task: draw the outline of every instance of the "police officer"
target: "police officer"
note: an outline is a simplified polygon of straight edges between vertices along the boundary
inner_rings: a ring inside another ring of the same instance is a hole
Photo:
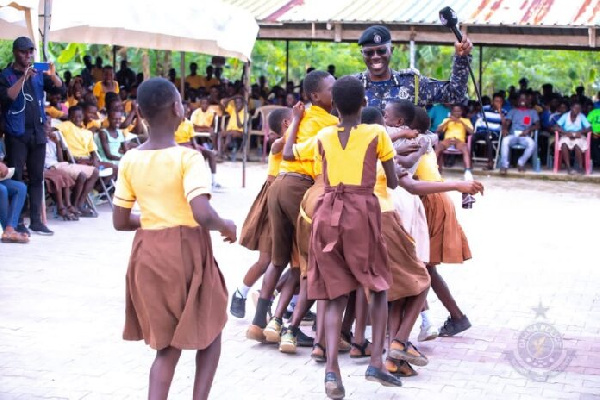
[[[54,64],[50,64],[50,69],[46,72],[37,71],[32,68],[32,59],[35,49],[34,44],[28,37],[19,37],[13,43],[13,50],[14,62],[0,73],[0,103],[4,114],[5,126],[5,132],[6,158],[8,166],[15,167],[15,174],[13,179],[22,180],[26,165],[29,178],[30,216],[31,223],[29,227],[32,231],[44,235],[50,235],[54,234],[41,221],[41,208],[43,204],[43,175],[46,150],[46,137],[43,126],[46,119],[44,103],[44,92],[56,87],[62,87],[62,82],[55,72]],[[29,234],[21,220],[16,231]]]
[[[362,54],[367,70],[356,75],[364,84],[368,105],[379,107],[383,110],[387,101],[391,99],[405,99],[421,106],[434,103],[463,103],[467,98],[468,66],[471,61],[470,53],[473,46],[465,34],[461,43],[455,43],[455,52],[453,70],[449,81],[440,81],[421,75],[418,70],[412,68],[395,71],[388,66],[393,53],[390,31],[383,25],[375,25],[366,29],[359,39],[358,44],[362,46]]]

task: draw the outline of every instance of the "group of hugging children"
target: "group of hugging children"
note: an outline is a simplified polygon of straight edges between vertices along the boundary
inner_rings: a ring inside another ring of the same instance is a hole
[[[231,312],[243,318],[249,290],[262,275],[262,285],[253,320],[246,337],[262,343],[278,343],[282,353],[294,353],[298,345],[313,346],[311,358],[325,364],[325,393],[331,399],[342,399],[345,394],[338,362],[338,351],[350,351],[350,357],[371,357],[364,377],[385,386],[401,386],[400,378],[417,374],[411,365],[426,366],[429,360],[408,338],[420,314],[423,320],[419,340],[432,340],[439,336],[452,336],[469,328],[470,322],[457,305],[436,267],[439,263],[460,263],[471,258],[467,240],[456,218],[453,202],[444,192],[483,193],[483,185],[476,181],[445,182],[439,175],[434,147],[437,136],[428,132],[430,121],[425,111],[406,100],[387,102],[383,115],[379,108],[365,107],[365,90],[359,79],[349,76],[338,79],[318,69],[305,76],[304,90],[312,105],[278,109],[269,114],[271,151],[268,162],[268,176],[243,225],[239,241],[246,248],[259,251],[259,260],[250,268],[232,298]],[[126,278],[126,318],[124,339],[145,341],[158,352],[150,373],[150,399],[166,398],[182,348],[197,350],[194,399],[207,398],[218,363],[221,333],[226,321],[227,294],[224,282],[213,256],[209,230],[219,231],[228,243],[238,240],[234,223],[219,217],[209,204],[211,177],[199,152],[175,144],[174,133],[183,116],[182,102],[173,84],[157,77],[143,83],[138,90],[139,109],[149,126],[149,141],[122,157],[114,202],[113,223],[117,230],[137,230]],[[427,318],[426,297],[430,286],[451,315],[437,333]],[[316,333],[314,340],[300,331],[300,323],[317,300]],[[267,319],[276,288],[281,292],[273,315]],[[371,343],[364,337],[368,320],[372,326]],[[291,302],[295,303],[286,327],[283,320]],[[136,201],[141,211],[140,215],[130,213]]]

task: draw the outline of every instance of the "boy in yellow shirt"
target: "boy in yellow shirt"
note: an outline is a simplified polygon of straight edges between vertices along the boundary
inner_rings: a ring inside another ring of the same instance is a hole
[[[235,161],[235,157],[237,153],[238,147],[233,139],[241,139],[243,135],[244,111],[244,101],[242,95],[235,95],[235,96],[227,98],[221,100],[220,105],[225,114],[227,114],[229,118],[225,131],[221,133],[218,146],[219,155],[222,156],[225,151],[231,151],[231,155],[232,161]]]
[[[461,105],[454,105],[451,110],[451,114],[449,118],[444,119],[437,129],[437,133],[443,133],[443,140],[439,142],[436,148],[436,154],[440,171],[443,167],[444,151],[450,148],[458,150],[462,152],[463,160],[465,168],[465,176],[466,180],[472,180],[471,167],[471,162],[467,144],[467,135],[473,134],[473,127],[469,119],[463,117],[463,109]]]

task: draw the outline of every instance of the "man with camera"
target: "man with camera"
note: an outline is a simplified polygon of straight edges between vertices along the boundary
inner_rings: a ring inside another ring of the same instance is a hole
[[[35,44],[27,37],[18,37],[13,43],[13,62],[0,73],[0,102],[5,122],[5,132],[6,160],[9,167],[15,167],[14,179],[22,181],[25,168],[26,167],[29,183],[28,191],[30,200],[30,230],[43,235],[50,235],[54,233],[43,224],[41,217],[43,202],[43,176],[46,147],[46,137],[43,127],[46,117],[44,109],[44,91],[57,87],[62,87],[62,82],[56,73],[53,63],[40,63],[35,65],[36,69],[32,63],[35,50]],[[25,226],[21,217],[16,231],[29,234],[29,230]]]

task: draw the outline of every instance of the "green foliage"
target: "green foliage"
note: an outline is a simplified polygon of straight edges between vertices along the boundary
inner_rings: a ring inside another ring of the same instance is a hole
[[[520,77],[528,77],[531,88],[541,88],[542,84],[549,82],[553,84],[556,91],[572,94],[577,86],[583,86],[589,95],[595,94],[600,88],[600,79],[597,68],[600,63],[600,51],[548,50],[484,47],[482,60],[483,80],[482,93],[490,95],[496,91],[517,85]],[[333,63],[336,67],[336,75],[340,76],[365,70],[359,46],[354,43],[345,43],[289,41],[288,77],[298,85],[308,67],[323,69]],[[251,81],[255,83],[260,75],[266,76],[270,86],[286,84],[286,41],[258,40],[252,54]],[[49,58],[57,61],[60,73],[69,70],[78,74],[83,66],[83,55],[100,56],[106,62],[113,64],[112,46],[100,45],[49,43]],[[451,73],[451,61],[454,51],[452,46],[417,45],[417,68],[424,74],[437,79],[448,79]],[[125,55],[134,70],[141,72],[143,49],[127,48],[118,50],[117,63]],[[409,67],[409,50],[407,44],[397,44],[390,64],[396,69]],[[243,63],[236,59],[227,59],[224,77],[233,80],[241,79]],[[190,62],[197,62],[201,74],[212,59],[208,55],[185,53],[186,74]],[[12,58],[11,41],[0,41],[0,66],[5,66]],[[165,58],[165,51],[149,50],[151,75],[156,75],[157,62],[162,63]],[[172,52],[170,65],[180,75],[181,52]],[[473,68],[476,78],[479,79],[479,46],[473,52]],[[473,86],[470,81],[470,93],[474,96]]]

